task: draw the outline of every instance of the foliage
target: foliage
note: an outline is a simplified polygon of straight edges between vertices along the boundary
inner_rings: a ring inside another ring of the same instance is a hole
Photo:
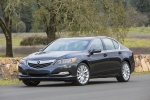
[[[107,0],[102,0],[105,8],[105,12],[106,11],[104,16],[102,17],[105,17],[105,23],[108,23],[109,24],[109,28],[107,25],[106,28],[107,29],[109,29],[110,33],[107,35],[113,37],[120,41],[120,42],[124,42],[124,39],[127,35],[129,27],[130,27],[128,19],[128,15],[125,10],[124,7],[123,2],[122,4],[122,0],[117,0],[113,1]]]
[[[138,11],[143,12],[149,12],[150,10],[150,0],[127,0],[131,3],[130,4],[137,8]]]
[[[35,10],[35,8],[36,8],[34,3],[33,3],[28,0],[26,0],[26,5],[23,6],[20,12],[20,17],[21,21],[23,21],[25,23],[26,27],[26,32],[30,32],[33,27],[34,29],[33,22],[34,22],[32,14]],[[36,31],[35,30],[35,32],[36,32]]]
[[[121,41],[125,40],[123,38],[126,36],[128,28],[129,27],[127,17],[128,17],[125,12],[124,7],[121,1],[119,0],[114,1],[106,0],[83,0],[85,1],[79,0],[57,0],[59,1],[53,0],[36,0],[38,1],[33,1],[37,4],[37,8],[33,14],[34,18],[38,21],[35,22],[41,22],[45,27],[46,32],[48,37],[52,39],[53,38],[55,37],[55,33],[58,32],[66,31],[70,32],[73,36],[78,36],[82,34],[86,34],[87,35],[91,34],[98,35],[104,35],[113,36]]]
[[[129,20],[131,25],[137,27],[143,26],[147,26],[149,23],[149,21],[148,23],[149,19],[147,15],[143,14],[140,12],[136,11],[136,9],[130,6],[126,9],[128,10],[126,11],[129,15]]]
[[[141,12],[141,13],[149,18],[149,20],[147,22],[146,24],[145,22],[146,26],[150,25],[150,12],[149,14],[150,10],[150,0],[126,0],[126,2],[127,2],[131,5],[137,9],[137,11]]]
[[[19,21],[17,25],[16,24],[16,28],[17,32],[21,32],[19,33],[24,32],[26,31],[26,26],[24,22],[23,21]]]

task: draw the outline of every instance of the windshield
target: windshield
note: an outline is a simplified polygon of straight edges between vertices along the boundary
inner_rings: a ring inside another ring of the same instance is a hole
[[[44,52],[51,51],[81,51],[85,50],[88,46],[88,45],[90,42],[90,40],[76,39],[59,39],[55,41],[47,47],[44,51]]]

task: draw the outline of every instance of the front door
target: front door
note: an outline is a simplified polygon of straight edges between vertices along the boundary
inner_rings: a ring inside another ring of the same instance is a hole
[[[107,54],[104,50],[104,48],[102,42],[99,38],[95,39],[94,39],[91,44],[89,49],[90,51],[93,50],[101,50],[101,52],[95,53],[89,55],[89,61],[91,68],[90,66],[91,70],[90,68],[91,72],[91,76],[93,76],[106,75],[107,71],[108,63],[108,58]]]

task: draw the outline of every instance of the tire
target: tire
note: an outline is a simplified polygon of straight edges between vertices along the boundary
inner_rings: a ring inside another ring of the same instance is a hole
[[[130,67],[128,63],[129,62],[124,61],[122,64],[122,66],[119,72],[119,76],[118,76],[115,78],[119,81],[117,82],[128,82],[129,81],[131,72],[130,71]]]
[[[36,86],[41,82],[39,81],[35,81],[23,80],[22,82],[27,86]]]
[[[74,83],[72,84],[79,85],[86,85],[89,81],[90,77],[90,73],[89,68],[85,63],[80,63],[77,68],[76,76],[76,80],[72,82]]]

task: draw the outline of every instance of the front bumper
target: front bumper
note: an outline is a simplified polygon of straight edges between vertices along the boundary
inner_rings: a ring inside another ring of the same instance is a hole
[[[19,65],[19,80],[29,80],[44,81],[69,81],[74,80],[76,79],[76,75],[77,65],[79,64],[75,63],[71,63],[73,64],[57,65],[51,65],[47,67],[43,68],[38,68],[40,69],[30,67],[29,65]],[[59,74],[63,72],[68,72],[68,74]]]
[[[19,74],[19,80],[29,80],[34,81],[32,80],[39,81],[71,81],[76,79],[76,77],[74,76],[62,76],[64,77],[60,76],[56,76],[42,77],[36,77],[24,76],[20,76]]]

